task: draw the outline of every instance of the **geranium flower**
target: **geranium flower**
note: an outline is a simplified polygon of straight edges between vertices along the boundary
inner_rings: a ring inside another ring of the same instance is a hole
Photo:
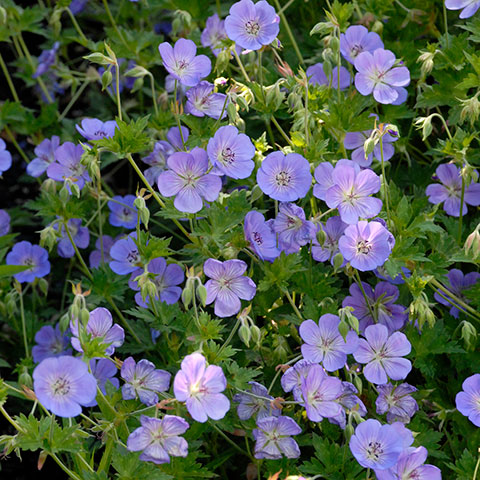
[[[351,452],[361,466],[378,470],[385,470],[395,465],[400,455],[404,448],[404,439],[397,432],[394,426],[386,424],[382,425],[379,421],[372,419],[368,419],[357,426],[349,444]]]
[[[245,239],[249,242],[250,246],[260,259],[272,262],[276,258],[280,255],[280,251],[277,247],[277,242],[275,233],[273,230],[273,220],[265,221],[264,216],[259,212],[255,211],[251,211],[246,214],[244,224],[244,229]]]
[[[365,364],[363,372],[367,380],[377,385],[381,385],[386,384],[389,377],[393,380],[400,380],[405,379],[411,370],[412,366],[410,361],[401,357],[409,354],[411,350],[411,345],[406,336],[400,332],[395,332],[389,336],[387,327],[377,323],[366,328],[365,333],[365,339],[359,339],[358,347],[353,353],[355,360],[360,363]]]
[[[250,390],[253,395],[246,393],[239,393],[234,395],[233,401],[238,403],[237,410],[238,417],[242,420],[247,420],[253,416],[256,416],[257,421],[270,416],[278,416],[281,414],[281,410],[276,408],[271,404],[274,399],[268,392],[267,388],[258,382],[249,381]]]
[[[82,410],[81,406],[89,404],[96,398],[97,382],[95,378],[88,370],[86,363],[79,359],[71,356],[58,356],[44,359],[33,371],[33,377],[34,383],[33,388],[38,401],[48,410],[54,414],[63,417],[71,418],[80,414]]]
[[[367,271],[372,270],[384,264],[391,252],[391,234],[380,222],[376,221],[369,222],[365,221],[360,221],[355,225],[351,225],[345,229],[343,236],[339,239],[339,249],[346,261],[350,262],[351,266],[361,271]]]
[[[166,162],[170,155],[174,153],[174,149],[170,143],[163,141],[159,141],[155,143],[153,152],[147,156],[142,158],[143,162],[151,166],[143,172],[148,182],[152,185],[156,184],[159,175],[167,169]],[[187,136],[188,139],[188,133]]]
[[[129,357],[123,361],[121,369],[121,377],[126,381],[122,387],[122,396],[124,400],[130,400],[138,397],[141,402],[148,406],[158,403],[158,392],[164,392],[169,389],[171,374],[168,372],[160,369],[156,369],[153,363],[145,359],[143,359],[136,363],[133,357]]]
[[[215,119],[224,118],[227,113],[226,107],[228,104],[228,97],[224,94],[214,92],[214,85],[206,81],[201,81],[195,86],[189,89],[186,93],[187,101],[185,107],[185,112],[198,117],[208,116]]]
[[[90,235],[87,227],[81,227],[82,221],[83,220],[75,218],[67,220],[67,227],[74,243],[78,248],[83,249],[88,248],[90,241]],[[57,252],[60,257],[65,258],[72,258],[75,254],[75,250],[68,236],[63,224],[60,231],[61,237],[57,245]]]
[[[28,282],[33,282],[35,278],[41,278],[49,274],[51,266],[48,260],[48,251],[37,245],[33,245],[29,242],[23,241],[14,245],[12,249],[6,256],[6,265],[24,265],[29,267],[28,269],[13,275],[16,280],[21,283]]]
[[[38,177],[44,173],[47,169],[49,165],[55,161],[55,150],[59,147],[60,143],[60,138],[57,136],[52,136],[52,139],[44,139],[40,144],[35,147],[34,152],[36,156],[27,166],[26,170],[29,175],[33,177]]]
[[[157,182],[160,193],[166,197],[175,196],[174,205],[177,210],[188,213],[195,213],[201,210],[203,206],[203,198],[207,201],[212,201],[216,200],[220,192],[222,185],[221,179],[216,175],[208,173],[208,161],[206,151],[197,147],[190,152],[177,152],[171,155],[167,160],[168,170],[160,174]]]
[[[110,210],[109,221],[111,225],[118,227],[124,227],[128,229],[133,229],[137,227],[138,213],[137,209],[134,205],[136,198],[134,195],[127,195],[123,197],[117,195],[107,202]]]
[[[6,148],[6,144],[3,139],[0,138],[0,175],[1,175],[11,167],[12,163],[12,157],[10,153]]]
[[[216,13],[207,18],[205,28],[202,32],[201,37],[201,42],[203,47],[209,47],[214,55],[218,56],[222,48],[222,41],[227,39],[227,35],[225,29],[225,21],[220,19],[217,13]]]
[[[290,436],[300,434],[302,431],[298,424],[292,418],[285,416],[275,417],[271,416],[257,420],[257,428],[251,431],[256,441],[254,457],[258,459],[279,459],[283,456],[290,458],[298,458],[300,455],[300,450],[297,443]]]
[[[255,154],[255,147],[248,136],[239,132],[235,126],[228,125],[219,128],[215,133],[214,137],[209,140],[207,148],[207,154],[212,164],[215,168],[213,172],[225,175],[235,179],[241,179],[248,178],[251,174],[255,166],[253,158]]]
[[[330,372],[336,371],[345,365],[347,358],[347,354],[354,352],[358,345],[358,338],[355,332],[349,330],[345,341],[339,331],[340,320],[338,316],[331,314],[324,314],[319,319],[318,324],[311,320],[307,320],[301,323],[299,330],[300,336],[305,343],[301,346],[302,355],[307,360],[314,362],[321,363],[325,369]]]
[[[330,78],[328,78],[324,71],[322,63],[318,63],[307,68],[306,73],[310,84],[315,85],[321,85],[330,86],[335,89],[337,89],[338,83],[338,67],[334,67],[330,76]],[[352,82],[352,78],[346,67],[340,66],[340,90],[343,90],[349,87]]]
[[[133,431],[129,436],[127,440],[127,449],[130,451],[142,451],[139,459],[143,461],[150,461],[157,464],[170,463],[170,456],[179,457],[186,457],[188,454],[188,442],[180,435],[184,434],[189,427],[188,423],[183,418],[173,415],[166,415],[161,419],[149,417],[142,415],[140,421],[142,426]]]
[[[349,132],[345,135],[344,144],[345,149],[353,151],[351,155],[352,160],[362,167],[365,168],[371,165],[374,157],[380,162],[382,159],[382,150],[379,143],[376,144],[372,153],[365,157],[364,143],[370,137],[372,130],[360,132]],[[394,137],[386,132],[382,137],[383,155],[383,161],[385,162],[391,159],[395,152],[394,146],[391,144],[397,141],[399,137]]]
[[[459,412],[470,420],[475,426],[480,427],[480,374],[474,374],[465,380],[462,385],[463,390],[456,395],[456,406]]]
[[[431,184],[427,186],[426,194],[430,203],[435,204],[443,203],[443,209],[449,215],[459,217],[460,213],[462,182],[460,169],[452,164],[442,164],[436,168],[436,175],[442,184]],[[480,183],[472,183],[465,188],[464,197],[464,201],[462,209],[462,216],[468,212],[467,205],[480,206]]]
[[[230,407],[230,403],[227,397],[221,393],[225,390],[227,384],[225,376],[221,368],[217,366],[213,365],[206,366],[206,360],[201,354],[196,353],[188,355],[182,360],[181,369],[175,376],[173,388],[175,397],[179,402],[186,402],[187,409],[193,419],[201,423],[205,423],[209,417],[215,420],[223,419]]]
[[[281,383],[283,390],[287,393],[291,391],[296,401],[303,402],[302,395],[302,385],[312,367],[317,364],[308,360],[302,359],[297,362],[284,373],[281,379]]]
[[[313,238],[312,253],[313,259],[319,262],[329,261],[333,264],[334,258],[339,252],[338,242],[348,225],[343,222],[339,216],[335,216],[329,218],[324,225],[320,226],[325,234],[325,241],[320,245],[316,237]]]
[[[340,50],[342,55],[349,63],[354,64],[355,60],[359,54],[365,51],[372,53],[377,49],[383,49],[384,45],[378,34],[374,32],[369,32],[366,27],[359,25],[352,25],[346,29],[345,33],[340,35]]]
[[[71,142],[65,142],[55,150],[55,161],[48,166],[46,171],[48,177],[54,180],[62,182],[67,179],[74,181],[80,190],[83,188],[86,182],[90,181],[90,177],[84,165],[80,163],[84,151],[82,145],[75,145]]]
[[[8,234],[8,233],[10,229],[10,216],[6,210],[0,209],[0,237]]]
[[[135,242],[136,237],[136,233],[132,233],[127,237],[116,241],[110,249],[110,256],[112,259],[109,264],[111,269],[116,273],[121,275],[130,273],[143,266],[141,257],[138,250],[138,247]]]
[[[283,201],[294,201],[305,197],[311,186],[312,179],[309,162],[300,154],[292,153],[285,155],[279,151],[271,153],[265,157],[257,173],[257,182],[261,190],[267,195],[276,200]]]
[[[252,50],[259,50],[262,46],[272,43],[279,33],[279,19],[275,12],[275,10],[267,1],[261,0],[255,4],[250,0],[241,0],[233,5],[230,9],[229,14],[225,20],[225,29],[228,37],[238,45],[245,49]]]
[[[387,422],[392,423],[398,421],[407,424],[419,408],[417,402],[410,394],[417,391],[415,387],[406,383],[395,386],[388,382],[386,385],[378,385],[377,388],[379,394],[375,403],[377,413],[381,415],[387,413]]]
[[[90,254],[89,259],[89,263],[91,268],[98,268],[102,262],[102,247],[103,249],[103,263],[109,263],[112,259],[110,255],[110,250],[113,245],[115,241],[111,236],[107,235],[103,235],[102,239],[98,238],[95,243],[96,250],[93,250]]]
[[[35,340],[36,344],[32,349],[32,354],[34,363],[39,363],[45,359],[51,357],[57,357],[63,355],[71,355],[72,351],[70,347],[70,335],[68,330],[62,333],[58,323],[54,329],[51,325],[46,325],[40,328],[35,335]]]
[[[450,10],[462,10],[460,13],[459,18],[464,19],[469,18],[475,14],[480,7],[480,0],[445,0],[445,7]]]
[[[192,87],[198,84],[201,79],[207,77],[211,71],[211,62],[209,58],[204,55],[196,55],[197,48],[194,42],[188,39],[180,38],[173,47],[167,42],[161,43],[158,48],[165,68],[171,75],[183,85]]]
[[[87,334],[94,338],[102,338],[102,344],[106,344],[105,355],[112,355],[117,347],[123,345],[125,337],[124,329],[119,324],[113,324],[112,314],[106,308],[98,307],[90,312],[89,319],[85,327],[79,325],[78,319],[72,319],[70,322],[70,329],[72,333],[71,343],[74,349],[80,352],[84,352],[80,340],[80,328],[85,328]]]
[[[410,82],[410,74],[408,68],[401,66],[394,66],[396,61],[395,55],[391,51],[378,48],[372,53],[365,51],[359,54],[356,58],[354,64],[358,72],[355,76],[355,86],[361,95],[368,95],[373,93],[374,99],[380,103],[387,104],[396,104],[403,103],[406,98],[406,91],[403,87],[407,86]]]
[[[81,121],[81,126],[75,125],[77,130],[85,139],[90,141],[94,140],[98,140],[104,138],[112,138],[115,134],[115,129],[118,127],[116,121],[113,120],[104,122],[98,119],[94,118],[86,118]]]
[[[243,275],[247,269],[247,265],[244,261],[235,259],[222,262],[211,258],[205,261],[203,269],[206,276],[210,278],[206,283],[207,295],[206,304],[208,305],[215,302],[215,315],[222,317],[228,317],[234,315],[240,311],[241,305],[240,299],[247,300],[252,300],[256,292],[256,285],[250,278]]]

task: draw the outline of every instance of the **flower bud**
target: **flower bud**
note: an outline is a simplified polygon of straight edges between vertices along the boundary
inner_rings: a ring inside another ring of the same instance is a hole
[[[414,122],[415,125],[418,130],[422,129],[422,139],[424,142],[432,132],[433,128],[432,126],[432,122],[433,114],[428,117],[418,117]]]
[[[341,268],[344,262],[344,258],[342,254],[340,252],[335,255],[333,260],[333,264],[335,271]]]
[[[48,457],[48,452],[44,450],[42,450],[39,455],[37,463],[37,470],[39,470],[40,471],[43,467],[45,462]]]
[[[353,382],[354,385],[357,389],[359,394],[361,394],[363,390],[363,384],[361,379],[359,376],[355,375]]]
[[[205,286],[201,284],[197,286],[196,291],[196,295],[202,306],[205,306],[206,304],[207,294],[207,290]]]
[[[44,278],[39,278],[41,279],[37,279],[37,284],[40,290],[43,294],[46,297],[48,293],[48,281]]]
[[[86,326],[89,320],[90,316],[89,310],[85,308],[85,307],[80,310],[80,316],[79,314],[80,321],[82,324],[82,325]]]
[[[418,57],[417,61],[418,63],[422,63],[421,68],[422,75],[425,76],[429,74],[432,70],[434,65],[434,61],[433,61],[436,54],[436,50],[435,52],[425,51],[427,52],[422,52],[422,54]]]
[[[475,230],[467,237],[464,247],[465,251],[468,255],[471,249],[471,255],[476,258],[480,256],[480,231],[479,233],[480,223]]]
[[[102,85],[102,91],[106,90],[106,89],[112,82],[112,74],[110,70],[108,68],[102,75],[101,81]]]
[[[40,231],[40,246],[45,247],[50,251],[56,243],[57,241],[57,235],[58,233],[51,224]]]
[[[69,326],[70,320],[69,314],[67,313],[60,318],[59,323],[61,332],[65,332]]]
[[[377,142],[376,142],[374,138],[370,137],[364,141],[364,153],[365,159],[373,152]]]
[[[259,345],[261,340],[262,334],[261,336],[261,331],[259,327],[253,324],[252,324],[250,328],[251,337],[253,342],[255,345]]]
[[[461,333],[461,337],[464,341],[467,350],[472,350],[475,346],[477,338],[477,332],[475,327],[468,321],[464,321],[462,327]]]
[[[1,7],[0,8],[0,26],[4,26],[6,24],[7,20],[7,12],[5,8]]]
[[[325,242],[327,237],[326,234],[321,225],[317,233],[316,234],[316,238],[320,245],[324,245]]]
[[[238,334],[243,343],[248,347],[249,347],[251,338],[251,333],[250,329],[247,324],[242,324],[238,330]]]
[[[250,203],[252,204],[257,200],[262,197],[263,193],[263,192],[258,185],[255,185],[251,191],[250,199]]]
[[[347,426],[346,424],[345,432],[346,442],[348,443],[351,437],[354,433],[354,429],[353,425],[349,424]]]
[[[219,52],[217,57],[216,60],[215,67],[215,71],[217,75],[221,75],[227,68],[230,62],[231,54],[231,53],[230,49],[226,49]]]
[[[188,308],[191,302],[192,302],[195,285],[195,281],[194,278],[187,278],[186,283],[181,295],[182,301],[185,307]]]
[[[41,190],[51,194],[56,194],[57,190],[57,182],[52,179],[48,178],[43,181],[43,182],[41,186]]]
[[[33,380],[29,372],[27,367],[22,367],[22,370],[19,376],[19,383],[21,386],[25,386],[29,388],[33,387]]]
[[[66,204],[68,201],[70,197],[70,194],[66,185],[65,183],[60,190],[59,195],[60,201],[61,199],[62,204]]]
[[[350,329],[347,323],[343,320],[339,322],[338,328],[339,332],[345,341],[346,341],[346,337]]]
[[[478,99],[480,92],[477,92],[472,98],[464,100],[459,100],[463,108],[460,113],[460,118],[462,122],[469,120],[471,127],[476,122],[480,114],[480,103]]]
[[[79,188],[77,183],[73,182],[71,182],[70,187],[72,194],[73,195],[78,198],[80,198],[80,188]]]
[[[373,25],[371,29],[373,32],[380,34],[383,32],[383,26],[384,28],[383,22],[379,21],[381,20],[376,20]]]

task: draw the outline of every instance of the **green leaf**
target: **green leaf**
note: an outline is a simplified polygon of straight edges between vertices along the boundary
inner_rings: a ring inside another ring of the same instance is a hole
[[[7,277],[12,276],[18,273],[22,272],[31,268],[29,265],[0,265],[0,278],[3,277]]]

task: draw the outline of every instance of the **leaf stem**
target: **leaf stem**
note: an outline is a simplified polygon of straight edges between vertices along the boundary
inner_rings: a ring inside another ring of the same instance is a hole
[[[4,61],[2,56],[0,52],[0,66],[4,74],[10,89],[15,102],[19,102],[20,104],[20,100],[19,98],[12,80],[8,70],[7,66]]]
[[[461,174],[462,180],[461,190],[460,209],[459,213],[458,234],[458,242],[461,247],[462,241],[462,229],[463,213],[463,209],[465,194],[465,179],[464,175]]]
[[[287,19],[281,7],[279,0],[274,0],[282,23],[285,27],[285,29],[294,49],[297,56],[301,64],[304,65],[304,60],[300,50],[293,34],[290,27]]]
[[[241,59],[236,50],[236,48],[232,48],[234,49],[232,50],[238,64],[243,75],[245,80],[250,83],[252,81],[251,80],[246,71]]]

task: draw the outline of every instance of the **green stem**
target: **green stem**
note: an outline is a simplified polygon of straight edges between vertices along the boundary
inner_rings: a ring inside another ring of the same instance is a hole
[[[120,67],[117,61],[116,64],[115,72],[116,76],[116,98],[118,113],[119,120],[122,121],[122,110],[121,106],[120,89]]]
[[[463,174],[460,176],[462,177],[461,194],[460,210],[459,214],[458,233],[458,241],[459,245],[461,245],[462,239],[462,230],[463,212],[463,208],[465,193],[465,178]]]
[[[444,24],[445,30],[446,46],[447,50],[449,47],[449,40],[448,27],[447,10],[445,4],[445,2],[443,2],[443,8]]]
[[[181,139],[183,148],[183,150],[186,150],[185,142],[181,125],[180,117],[178,113],[177,92],[177,81],[175,78],[174,89],[174,114],[177,125]]]
[[[281,7],[279,0],[275,0],[276,7],[282,22],[281,24],[285,27],[285,29],[294,49],[297,56],[301,64],[304,65],[304,60],[297,43],[293,34],[291,30],[287,19]]]
[[[78,453],[76,455],[77,458],[81,460],[81,461],[87,468],[90,472],[95,473],[91,465]]]
[[[285,288],[283,291],[283,292],[286,296],[289,302],[298,318],[302,321],[304,320],[301,314],[287,289]]]
[[[77,21],[75,17],[71,11],[69,7],[66,7],[66,10],[73,24],[83,43],[88,43],[88,40],[84,34]]]
[[[309,84],[308,79],[305,75],[305,117],[304,115],[305,141],[308,148],[310,135],[309,126],[309,106],[308,108],[309,92],[308,86]]]
[[[58,120],[60,122],[63,120],[70,110],[71,108],[76,102],[90,82],[88,78],[76,91],[62,113],[61,114]]]
[[[429,282],[432,284],[438,289],[443,292],[450,297],[450,299],[454,301],[457,305],[451,304],[457,307],[459,305],[467,311],[468,311],[478,320],[480,320],[480,315],[471,307],[441,284],[437,279],[433,279]]]
[[[478,451],[479,455],[479,456],[477,460],[473,475],[472,480],[476,480],[477,474],[479,470],[480,466],[480,447]]]
[[[445,120],[441,114],[437,113],[434,113],[430,116],[439,118],[442,122],[444,126],[446,132],[450,140],[453,141],[453,138],[451,134],[447,124]]]
[[[12,80],[10,75],[8,71],[7,65],[5,63],[1,54],[0,52],[0,66],[4,74],[10,89],[15,102],[19,102],[20,104],[20,100],[19,98]]]
[[[236,48],[235,48],[232,50],[238,64],[243,75],[245,80],[250,83],[251,82],[250,78],[247,73],[241,59],[236,50]]]
[[[159,111],[158,110],[157,99],[154,82],[154,78],[152,74],[150,72],[149,74],[151,85],[152,98],[155,114],[158,118]]]
[[[21,33],[19,33],[18,36],[18,40],[32,69],[33,70],[35,70],[35,65],[30,54],[26,44],[25,43]],[[41,89],[49,103],[53,103],[53,100],[46,86],[41,77],[42,76],[38,76],[36,79]]]
[[[93,281],[93,276],[88,267],[84,261],[82,256],[79,251],[78,248],[75,243],[69,230],[67,222],[64,221],[64,228],[75,252],[76,256],[82,267],[82,269],[88,278],[92,281]]]
[[[20,299],[20,309],[22,325],[22,332],[23,338],[26,357],[27,358],[31,357],[30,356],[30,352],[28,346],[28,345],[25,316],[24,312],[23,293],[22,288],[20,283],[19,301]]]
[[[107,302],[110,304],[117,315],[120,319],[122,323],[135,340],[138,344],[142,344],[143,343],[136,334],[133,329],[128,322],[121,312],[116,304],[113,299],[109,296],[110,297],[106,297]]]
[[[30,163],[30,160],[23,150],[17,142],[12,132],[8,126],[9,125],[5,125],[4,128],[11,141],[17,150],[18,152],[27,164]]]
[[[338,46],[337,59],[337,97],[339,102],[340,102],[341,96],[340,82],[341,62],[341,56],[340,47]],[[336,27],[334,31],[338,32],[338,36],[339,46],[340,44],[340,36],[341,32],[339,27]]]
[[[123,35],[119,29],[113,17],[109,7],[108,4],[108,0],[102,0],[104,6],[108,17],[109,17],[110,22],[115,31],[120,38],[123,44],[130,50],[130,49]]]
[[[369,310],[372,317],[373,322],[377,324],[377,319],[371,306],[370,301],[366,293],[361,280],[358,270],[355,269],[354,272],[355,277],[354,278],[362,293],[366,304]]]
[[[479,319],[478,317],[473,315],[467,311],[463,309],[460,305],[455,304],[453,300],[452,299],[448,297],[438,289],[431,285],[431,287],[439,296],[445,300],[451,305],[466,315],[477,321],[480,321],[480,317]],[[456,329],[454,332],[455,333]]]
[[[388,194],[388,186],[386,178],[385,169],[384,155],[383,148],[383,136],[381,136],[379,142],[380,146],[381,160],[382,178],[384,194],[384,198],[385,202],[387,217],[387,225],[391,228],[390,219],[389,201]]]
[[[98,467],[97,473],[101,473],[103,470],[107,471],[111,461],[111,458],[114,445],[114,439],[111,437],[109,437],[106,443],[106,446],[101,459],[100,463]]]
[[[255,461],[255,459],[250,456],[247,452],[240,447],[234,442],[218,427],[212,422],[209,422],[210,425],[233,447],[238,451],[253,461]]]
[[[8,413],[3,407],[4,406],[0,405],[0,411],[6,419],[17,431],[22,433],[26,433]]]
[[[295,148],[295,146],[291,140],[282,128],[274,116],[273,115],[270,117],[273,123],[276,127],[279,132],[282,136],[292,148]]]
[[[127,158],[130,163],[140,178],[161,208],[165,208],[165,204],[160,198],[143,174],[135,162],[131,154],[127,154]],[[190,241],[198,246],[198,242],[196,238],[191,236],[187,231],[180,223],[177,219],[172,219],[175,224]]]
[[[219,358],[224,349],[229,345],[231,341],[239,327],[241,322],[240,318],[237,318],[237,320],[229,335],[217,353],[215,358]]]
[[[55,453],[51,452],[49,452],[49,454],[64,472],[72,478],[72,479],[76,480],[80,480],[82,479],[73,472],[65,465],[64,464]]]

